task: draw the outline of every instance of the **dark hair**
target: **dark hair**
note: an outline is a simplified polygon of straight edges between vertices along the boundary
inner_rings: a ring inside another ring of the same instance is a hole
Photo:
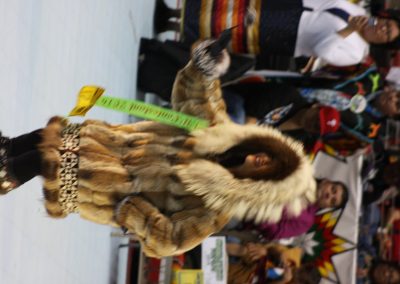
[[[381,18],[395,21],[400,31],[400,11],[398,10],[392,9],[388,9],[386,10],[379,11],[374,14],[374,16]],[[385,43],[381,44],[371,44],[371,46],[379,49],[396,50],[400,48],[400,33],[395,39],[390,42]]]
[[[337,181],[333,181],[333,183],[334,183],[341,186],[343,189],[342,199],[340,204],[336,207],[340,208],[344,208],[349,199],[349,192],[348,188],[343,182]]]
[[[379,278],[375,277],[375,271],[379,266],[383,266],[384,265],[394,269],[400,274],[400,269],[399,265],[393,262],[381,260],[376,260],[372,265],[370,269],[369,270],[369,279],[371,280],[371,284],[375,284],[378,283]],[[400,284],[400,283],[396,283],[399,284]]]
[[[319,283],[321,279],[321,276],[315,263],[312,262],[302,263],[301,265],[296,271],[294,276],[293,283],[298,284],[312,284]]]
[[[261,174],[254,173],[254,175],[249,176],[245,176],[238,172],[234,173],[235,177],[240,179],[249,178],[256,180],[280,180],[284,179],[297,169],[300,163],[300,159],[294,150],[290,149],[287,145],[283,144],[281,140],[273,137],[265,138],[256,137],[244,140],[243,142],[227,150],[226,152],[219,156],[219,160],[222,165],[226,167],[238,166],[243,163],[246,157],[251,154],[264,153],[270,157],[271,159],[270,165],[266,171]]]
[[[322,182],[323,180],[327,180],[332,183],[338,185],[340,185],[343,189],[342,199],[339,205],[334,208],[344,208],[346,204],[349,199],[349,190],[347,186],[342,182],[340,181],[336,181],[324,178],[325,179],[316,179],[317,183],[318,184]]]

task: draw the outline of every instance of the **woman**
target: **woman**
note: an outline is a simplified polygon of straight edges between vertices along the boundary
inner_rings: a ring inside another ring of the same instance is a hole
[[[254,126],[242,126],[231,123],[225,110],[218,78],[229,66],[229,58],[226,51],[211,57],[208,47],[213,41],[208,40],[198,44],[193,48],[192,59],[184,69],[179,72],[175,84],[172,101],[175,110],[209,120],[211,127],[189,133],[183,130],[149,121],[126,125],[111,125],[100,121],[88,120],[81,124],[71,124],[60,118],[53,118],[43,130],[38,131],[39,135],[2,140],[2,163],[0,181],[4,194],[38,174],[44,177],[45,206],[49,215],[56,218],[66,217],[69,213],[79,213],[81,217],[98,223],[121,227],[136,235],[147,255],[157,257],[179,254],[194,247],[211,234],[217,232],[233,217],[276,221],[280,219],[283,206],[296,216],[315,199],[315,182],[312,177],[312,168],[300,144],[273,129]],[[20,147],[20,153],[12,150],[21,139],[34,140],[38,138],[36,145],[29,148]]]
[[[296,237],[307,232],[311,228],[315,221],[315,217],[318,211],[329,208],[336,208],[345,207],[349,197],[348,187],[341,182],[324,179],[321,180],[317,179],[316,201],[315,204],[311,204],[306,208],[296,217],[289,215],[284,209],[281,219],[277,222],[264,222],[257,224],[251,223],[253,222],[238,223],[234,220],[227,225],[222,233],[228,235],[231,239],[237,239],[237,241],[255,241],[261,239],[265,241],[272,241],[294,237]]]
[[[398,49],[400,32],[398,20],[379,18],[375,21],[369,20],[364,9],[345,0],[331,0],[327,1],[313,0],[295,1],[291,0],[275,1],[263,1],[259,0],[249,1],[242,0],[236,1],[210,0],[186,0],[183,5],[182,14],[181,35],[184,41],[192,42],[199,38],[215,37],[223,30],[227,28],[237,26],[234,32],[231,47],[231,52],[261,55],[260,60],[269,55],[282,55],[296,57],[316,57],[331,65],[340,66],[354,65],[362,61],[369,52],[369,44],[386,44],[390,42],[396,42],[394,47]],[[156,26],[160,26],[165,15],[170,16],[177,16],[175,12],[161,13],[164,9],[159,0],[159,5],[156,11]]]

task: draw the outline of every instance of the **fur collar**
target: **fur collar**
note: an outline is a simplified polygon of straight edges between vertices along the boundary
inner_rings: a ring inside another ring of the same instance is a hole
[[[313,175],[312,165],[304,153],[302,145],[298,142],[283,135],[278,131],[269,127],[251,126],[228,123],[193,132],[192,134],[196,139],[194,151],[200,155],[219,154],[247,139],[256,137],[272,141],[271,152],[274,158],[290,163],[290,160],[286,161],[287,155],[296,155],[298,162],[291,172],[281,179],[255,181],[251,179],[237,179],[226,169],[219,165],[210,161],[202,159],[194,160],[187,165],[176,166],[178,175],[188,191],[203,197],[208,207],[225,212],[240,219],[254,220],[258,222],[276,222],[280,220],[284,207],[291,216],[298,216],[310,203],[314,203],[316,198],[316,185]],[[287,167],[294,166],[287,163]]]

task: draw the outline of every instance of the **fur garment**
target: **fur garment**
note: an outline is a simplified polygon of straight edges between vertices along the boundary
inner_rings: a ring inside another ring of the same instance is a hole
[[[219,68],[217,73],[223,71],[218,64],[225,61],[224,55],[213,65],[209,62],[200,68],[191,62],[178,74],[173,93],[173,105],[175,110],[210,120],[209,128],[188,133],[184,130],[154,122],[145,121],[132,124],[112,125],[101,121],[89,120],[80,125],[79,146],[75,150],[79,156],[79,165],[76,169],[77,180],[75,184],[77,195],[73,203],[81,217],[97,223],[125,227],[138,238],[146,254],[155,257],[179,254],[196,246],[206,237],[221,230],[226,223],[234,216],[242,219],[278,222],[285,207],[294,217],[311,203],[315,202],[316,188],[311,165],[304,153],[301,144],[268,127],[236,125],[229,120],[222,97],[219,80],[205,74],[216,74],[212,69],[204,72],[204,68]],[[60,133],[69,125],[65,119],[53,118],[43,132],[43,141],[39,147],[43,155],[44,164],[43,168],[45,205],[50,216],[57,218],[65,217],[69,213],[62,202],[69,191],[60,192],[60,187],[69,182],[59,177],[64,171],[61,150],[71,141]],[[257,138],[268,146],[268,155],[274,160],[280,161],[283,166],[272,169],[271,178],[267,180],[239,179],[212,158],[249,138]]]

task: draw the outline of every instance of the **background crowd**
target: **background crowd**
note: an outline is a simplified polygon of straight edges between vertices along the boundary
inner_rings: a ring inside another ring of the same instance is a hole
[[[233,27],[230,46],[231,66],[222,78],[224,99],[231,119],[240,124],[270,125],[303,142],[310,157],[328,148],[331,156],[341,159],[355,155],[362,155],[363,163],[360,175],[362,187],[362,207],[359,219],[359,238],[357,246],[357,283],[400,283],[400,198],[398,191],[400,184],[400,123],[400,99],[399,82],[387,74],[396,71],[395,64],[399,57],[400,37],[400,6],[394,1],[349,1],[343,0],[257,1],[185,0],[181,9],[170,8],[161,0],[157,2],[154,16],[155,32],[175,31],[178,36],[176,40],[142,39],[139,59],[138,86],[143,92],[156,94],[161,105],[170,107],[170,98],[176,73],[185,65],[189,58],[191,45],[199,38],[218,37],[223,30]],[[230,257],[229,283],[318,283],[321,276],[316,266],[301,259],[303,251],[295,244],[313,225],[316,214],[327,208],[344,208],[349,199],[349,187],[342,182],[328,178],[317,179],[317,203],[307,207],[296,219],[285,213],[279,223],[260,223],[231,221],[220,234],[227,235],[227,251]]]

